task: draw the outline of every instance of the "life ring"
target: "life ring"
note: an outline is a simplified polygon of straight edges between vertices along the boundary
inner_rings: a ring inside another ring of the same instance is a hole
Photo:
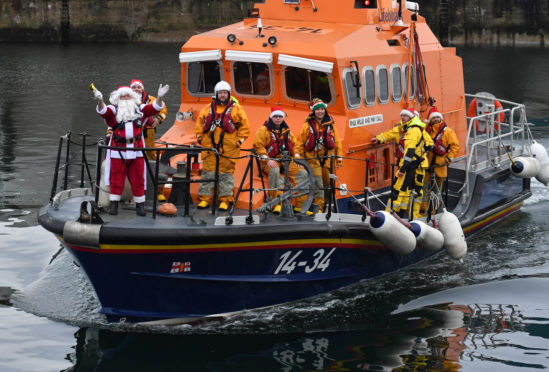
[[[475,97],[470,103],[468,107],[467,114],[470,118],[471,117],[477,116],[477,101]],[[480,127],[477,119],[476,121],[475,121],[477,133],[478,132],[486,133],[487,127],[482,128],[482,124]],[[502,105],[498,100],[494,100],[494,103],[495,111],[498,111],[502,109]],[[504,112],[502,112],[495,118],[496,120],[499,116],[499,122],[503,122],[505,117]],[[494,123],[494,129],[497,130],[499,129],[499,125],[496,123]]]

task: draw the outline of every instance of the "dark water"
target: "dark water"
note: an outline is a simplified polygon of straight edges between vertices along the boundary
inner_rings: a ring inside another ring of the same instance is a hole
[[[441,255],[417,266],[289,306],[279,306],[260,311],[249,311],[224,320],[184,326],[147,328],[130,325],[108,325],[97,313],[98,303],[86,279],[64,251],[58,253],[59,243],[36,223],[37,210],[49,199],[53,165],[59,136],[67,130],[89,133],[91,141],[104,134],[104,125],[96,115],[88,86],[92,81],[104,94],[134,78],[141,78],[153,96],[161,82],[171,86],[167,100],[169,115],[162,132],[173,120],[178,107],[180,67],[178,61],[179,45],[17,45],[0,45],[0,371],[182,371],[304,371],[409,370],[479,371],[536,370],[549,368],[549,226],[549,189],[533,180],[533,195],[519,213],[468,241],[470,252],[461,264]],[[549,51],[540,49],[465,49],[457,50],[463,56],[467,92],[488,91],[509,100],[528,104],[528,118],[542,127],[534,134],[549,149],[549,132],[545,132],[549,117]],[[10,289],[16,290],[8,302]]]

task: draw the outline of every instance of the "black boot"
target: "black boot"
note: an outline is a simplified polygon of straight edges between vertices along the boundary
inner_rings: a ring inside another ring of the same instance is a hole
[[[111,199],[110,204],[107,213],[111,215],[117,215],[118,213],[118,201],[112,201]]]
[[[146,214],[146,212],[144,206],[144,202],[142,203],[136,203],[136,214],[139,216],[145,216]]]

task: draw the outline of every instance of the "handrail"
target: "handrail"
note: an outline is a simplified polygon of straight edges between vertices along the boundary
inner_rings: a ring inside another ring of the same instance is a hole
[[[57,190],[59,178],[59,172],[62,168],[64,170],[63,185],[63,190],[67,190],[68,186],[70,161],[71,145],[72,144],[82,148],[81,158],[80,163],[75,164],[80,166],[80,177],[79,182],[80,188],[83,188],[85,183],[85,178],[84,169],[86,171],[90,185],[93,187],[93,183],[89,165],[85,152],[87,146],[86,143],[86,138],[88,134],[84,132],[79,134],[82,138],[82,143],[76,143],[71,140],[72,132],[68,131],[66,134],[60,137],[57,154],[50,197],[50,203],[52,203],[55,195],[57,194]],[[63,152],[63,145],[66,144],[65,149],[65,160],[64,164],[61,164],[61,159]],[[100,142],[97,140],[96,144]]]

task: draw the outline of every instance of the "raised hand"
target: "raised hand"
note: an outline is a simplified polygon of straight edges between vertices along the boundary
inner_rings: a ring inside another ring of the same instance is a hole
[[[159,86],[157,97],[161,99],[164,97],[169,90],[169,85],[167,85],[167,84],[163,86],[161,83]]]
[[[97,101],[101,101],[103,100],[103,96],[101,92],[97,89],[96,89],[93,91],[94,97]]]

